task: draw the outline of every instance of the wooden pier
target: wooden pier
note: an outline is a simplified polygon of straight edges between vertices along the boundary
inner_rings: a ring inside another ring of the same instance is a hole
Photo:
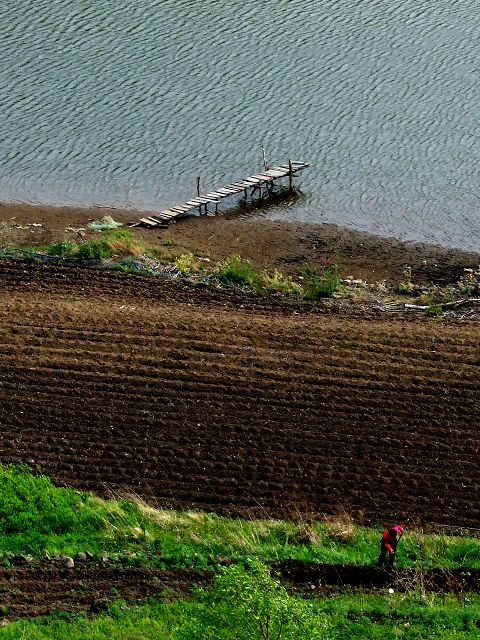
[[[209,212],[208,205],[215,205],[215,213],[217,213],[219,204],[225,198],[242,193],[247,197],[250,189],[250,196],[258,192],[259,198],[263,196],[264,188],[268,193],[272,188],[276,179],[288,177],[290,190],[293,186],[293,177],[299,172],[309,167],[310,163],[288,161],[290,163],[267,168],[263,171],[210,192],[200,194],[200,178],[197,179],[197,196],[184,203],[169,208],[142,218],[131,226],[143,226],[151,228],[165,226],[173,219],[195,209],[202,213],[202,207],[205,213]]]

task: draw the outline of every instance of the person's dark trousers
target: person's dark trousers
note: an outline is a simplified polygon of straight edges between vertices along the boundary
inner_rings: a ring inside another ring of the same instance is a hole
[[[387,549],[382,542],[381,546],[381,550],[377,565],[378,567],[385,565],[389,568],[392,568],[395,556],[396,547],[396,543],[389,543],[393,550],[393,554],[390,554]]]

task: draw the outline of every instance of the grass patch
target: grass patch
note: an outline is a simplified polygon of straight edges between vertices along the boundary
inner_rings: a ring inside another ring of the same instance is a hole
[[[146,253],[147,249],[146,245],[136,238],[127,230],[103,231],[99,239],[90,239],[80,243],[75,243],[71,241],[62,241],[48,246],[43,249],[47,255],[74,259],[99,261],[115,257],[140,256]]]
[[[132,563],[163,567],[173,566],[180,567],[213,568],[225,557],[240,564],[252,557],[271,563],[292,559],[309,562],[375,565],[378,555],[381,529],[356,526],[347,516],[321,521],[298,519],[294,521],[230,519],[202,512],[179,512],[154,509],[138,499],[103,500],[69,489],[55,487],[46,476],[33,476],[25,465],[0,468],[0,554],[27,553],[38,555],[45,549],[51,554],[75,555],[79,551],[88,550],[100,557],[101,553],[120,554],[127,550],[133,554]],[[474,538],[406,532],[399,546],[396,564],[397,568],[412,567],[420,569],[465,567],[480,568],[480,541]]]
[[[303,280],[304,298],[310,300],[316,300],[322,298],[330,298],[338,291],[340,284],[339,268],[336,262],[328,266],[320,273],[312,265],[306,264],[301,274]]]
[[[17,621],[9,624],[0,631],[0,637],[10,640],[21,638],[28,640],[127,640],[199,640],[205,638],[216,640],[270,640],[312,640],[398,640],[478,640],[480,624],[480,596],[476,594],[425,594],[418,592],[403,594],[380,593],[376,594],[358,593],[326,598],[303,600],[298,597],[287,595],[276,580],[254,572],[248,573],[237,568],[226,569],[210,589],[198,592],[193,600],[165,602],[160,597],[139,605],[122,601],[114,602],[99,616],[59,614],[37,619]]]
[[[238,286],[258,292],[265,292],[272,293],[277,292],[287,294],[301,294],[302,290],[301,286],[293,282],[292,277],[286,277],[276,269],[271,275],[266,269],[260,272],[256,271],[252,265],[250,260],[239,255],[233,255],[228,257],[217,265],[217,272],[220,283],[227,286]]]
[[[236,285],[256,290],[260,290],[261,286],[261,280],[259,275],[254,269],[250,260],[239,255],[233,255],[228,257],[217,265],[217,270],[220,282],[226,285]]]
[[[176,239],[172,236],[166,236],[163,241],[162,244],[167,247],[170,246],[175,246],[177,243]]]

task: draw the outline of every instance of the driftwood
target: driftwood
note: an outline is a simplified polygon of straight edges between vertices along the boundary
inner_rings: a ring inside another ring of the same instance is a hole
[[[465,299],[453,302],[438,305],[445,309],[450,308],[456,308],[461,306],[470,305],[480,304],[480,298],[469,298]]]
[[[405,303],[404,307],[406,310],[417,311],[425,311],[432,307],[439,307],[443,310],[454,309],[466,306],[476,305],[480,304],[480,298],[468,298],[464,299],[445,303],[438,303],[430,305],[419,305],[409,304]]]

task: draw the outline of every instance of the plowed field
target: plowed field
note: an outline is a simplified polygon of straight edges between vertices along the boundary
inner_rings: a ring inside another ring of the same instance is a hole
[[[476,528],[480,520],[478,435],[480,351],[478,321],[415,317],[370,310],[289,302],[104,271],[22,263],[0,262],[0,462],[25,461],[63,484],[104,494],[114,491],[134,491],[158,506],[203,509],[225,514],[287,517],[297,513],[331,513],[343,508],[365,522],[410,521]]]

